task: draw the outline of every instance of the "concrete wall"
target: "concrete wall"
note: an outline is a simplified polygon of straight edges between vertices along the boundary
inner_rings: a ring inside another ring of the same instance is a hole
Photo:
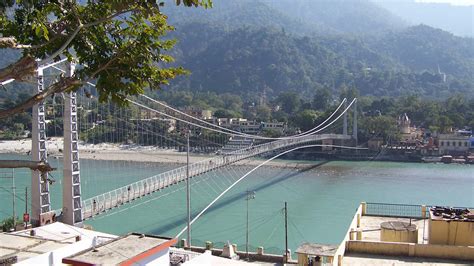
[[[360,220],[363,214],[365,206],[365,203],[361,203],[363,204],[360,204],[355,213],[347,231],[344,238],[335,254],[334,258],[333,265],[339,265],[339,266],[343,264],[343,257],[345,252],[347,248],[346,245],[347,241],[348,241],[353,238],[355,239],[357,234],[356,233],[358,230],[360,226]]]
[[[474,261],[474,246],[460,246],[438,245],[426,244],[404,243],[387,242],[367,241],[348,241],[346,244],[346,251],[351,252],[382,255],[393,256],[422,257],[445,259],[464,260]]]
[[[283,256],[281,255],[267,254],[260,254],[253,252],[249,252],[249,258],[252,260],[264,262],[277,263],[282,263],[283,261]],[[191,251],[202,253],[206,252],[206,248],[202,247],[191,246]],[[217,256],[221,256],[222,252],[222,249],[218,249],[215,248],[211,249],[212,255]],[[243,251],[238,251],[237,249],[236,254],[238,255],[242,258],[246,257],[246,253]]]
[[[414,243],[418,243],[418,229],[416,229],[412,231],[408,230],[402,231],[384,228],[381,228],[381,231],[380,240],[386,242],[403,242]]]
[[[429,219],[429,244],[447,245],[470,246],[474,246],[474,222],[454,221],[435,220]]]

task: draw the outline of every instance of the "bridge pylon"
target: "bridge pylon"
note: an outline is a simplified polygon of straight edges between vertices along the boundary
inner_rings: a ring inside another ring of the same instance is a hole
[[[49,186],[46,173],[42,174],[40,171],[36,170],[32,171],[31,188],[31,222],[33,226],[40,225],[41,215],[51,211]],[[45,110],[44,101],[41,102],[33,106],[32,121],[32,148],[31,152],[33,161],[42,161],[47,162],[48,154],[47,156]],[[44,82],[43,69],[40,65],[37,70],[37,92],[39,93],[44,90]]]
[[[79,136],[78,135],[76,92],[71,92],[64,95],[64,113],[63,118],[64,124],[63,171],[63,196],[62,201],[63,205],[62,212],[62,222],[72,225],[82,225],[83,218],[82,213],[81,188],[80,179],[80,167],[78,145]],[[73,75],[75,67],[74,63],[69,63],[66,73],[70,78]]]
[[[355,141],[356,146],[357,146],[358,138],[358,133],[357,135],[358,130],[357,111],[357,98],[354,102],[353,109],[353,127],[352,136]]]
[[[344,112],[343,117],[343,135],[347,135],[348,133],[348,123],[347,112]],[[348,101],[344,102],[344,111],[347,107],[347,102]]]

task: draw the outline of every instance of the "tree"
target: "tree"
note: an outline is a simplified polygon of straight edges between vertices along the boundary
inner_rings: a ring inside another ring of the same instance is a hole
[[[318,113],[313,110],[307,109],[300,112],[293,116],[292,122],[295,126],[299,127],[302,131],[306,131],[314,127],[314,123],[317,117],[318,117]]]
[[[102,102],[110,100],[124,104],[127,96],[141,94],[145,88],[158,89],[163,85],[168,84],[169,80],[186,73],[182,67],[166,67],[166,64],[173,61],[172,57],[163,53],[173,47],[175,41],[161,38],[174,28],[167,24],[167,17],[159,11],[164,4],[160,1],[134,0],[116,0],[82,1],[49,1],[31,0],[29,1],[1,1],[0,10],[0,48],[22,49],[22,57],[15,62],[0,70],[0,81],[11,79],[24,81],[35,74],[36,68],[40,65],[64,58],[77,61],[81,66],[72,77],[61,77],[58,81],[39,93],[12,108],[0,111],[0,118],[24,111],[53,94],[75,90],[88,81],[95,81],[99,94],[99,98]],[[208,7],[212,5],[212,0],[176,0],[176,5]]]
[[[331,101],[332,96],[331,95],[331,91],[326,87],[322,88],[317,88],[313,99],[312,105],[316,110],[320,110],[324,111],[328,108]]]
[[[293,92],[285,92],[283,93],[282,93],[277,97],[276,102],[281,105],[282,110],[288,114],[291,114],[297,112],[297,111],[300,107],[301,102],[299,97],[297,93]]]
[[[366,137],[381,137],[385,140],[392,139],[398,139],[398,130],[396,122],[394,118],[388,116],[380,115],[382,116],[367,117],[365,119],[363,127],[370,135]]]
[[[271,117],[271,112],[272,110],[266,105],[260,105],[256,107],[256,117],[257,121],[270,121]]]

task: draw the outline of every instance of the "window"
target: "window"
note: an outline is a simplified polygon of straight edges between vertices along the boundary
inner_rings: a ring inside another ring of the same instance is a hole
[[[462,147],[462,143],[463,142],[459,141],[458,146],[461,147]]]
[[[450,146],[450,142],[448,141],[446,142],[447,146]]]
[[[464,145],[466,148],[468,146],[468,142],[465,142]]]
[[[444,141],[441,141],[441,142],[440,146],[444,146]]]

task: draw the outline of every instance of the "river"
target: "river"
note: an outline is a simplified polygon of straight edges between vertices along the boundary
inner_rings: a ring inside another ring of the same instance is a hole
[[[284,201],[288,202],[288,224],[289,246],[294,251],[301,242],[336,243],[340,242],[360,201],[374,202],[474,207],[474,165],[374,162],[333,161],[319,166],[314,162],[294,162],[299,167],[262,167],[234,187],[192,226],[192,245],[204,245],[204,241],[212,241],[219,247],[226,242],[237,243],[241,250],[245,250],[246,220],[246,207],[248,202],[250,227],[250,251],[264,245],[266,252],[282,254],[284,247],[284,220],[283,211]],[[98,216],[85,222],[96,230],[117,234],[140,232],[174,237],[185,225],[185,192],[184,183],[158,192]],[[82,195],[86,198],[128,184],[138,179],[171,169],[177,166],[155,163],[137,163],[114,161],[81,160]],[[252,167],[236,166],[203,175],[192,179],[192,210],[194,216],[223,189]],[[29,170],[15,170],[15,179],[18,197],[16,211],[21,215],[25,210],[24,194],[25,187],[29,187],[31,174]],[[1,220],[12,213],[11,178],[0,178]],[[54,210],[61,207],[61,182],[62,170],[60,161],[53,159],[49,162],[59,169],[51,174],[57,180],[51,187],[51,199]],[[27,159],[24,155],[1,154],[0,159]],[[246,190],[255,191],[255,199],[246,200]]]

